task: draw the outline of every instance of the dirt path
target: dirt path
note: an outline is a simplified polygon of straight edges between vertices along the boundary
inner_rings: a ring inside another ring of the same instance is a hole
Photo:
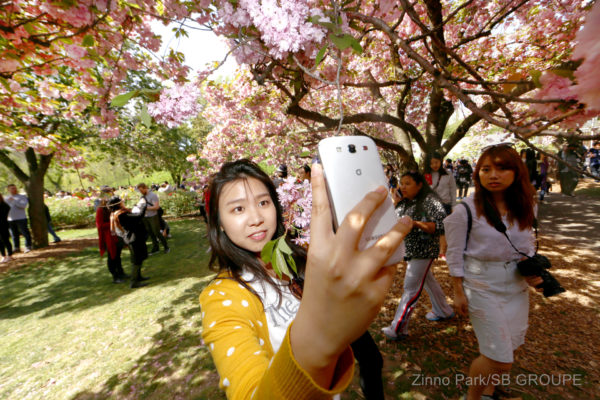
[[[559,187],[554,185],[555,192],[546,197],[539,207],[540,235],[553,239],[565,245],[573,246],[572,249],[590,250],[600,256],[600,198],[583,195],[578,195],[571,197],[559,193]],[[590,180],[585,180],[577,188],[600,187],[600,183],[595,183]]]
[[[589,196],[568,197],[559,193],[559,188],[555,186],[555,191],[539,207],[540,233],[540,253],[549,257],[553,266],[551,272],[568,291],[560,295],[548,298],[534,292],[530,293],[529,325],[525,344],[517,350],[509,384],[501,387],[502,399],[600,399],[600,363],[597,356],[597,348],[600,338],[600,198]],[[401,264],[392,288],[381,312],[371,328],[384,357],[384,375],[386,382],[387,399],[396,399],[411,393],[407,398],[424,399],[456,399],[466,391],[466,386],[457,379],[468,373],[468,366],[478,353],[477,342],[468,318],[461,317],[440,323],[431,323],[424,318],[431,306],[428,296],[424,294],[417,305],[410,322],[410,335],[407,341],[396,343],[388,341],[379,333],[381,327],[389,324],[402,293],[404,268]],[[448,301],[452,304],[452,286],[446,264],[439,260],[434,263],[434,273],[447,296]],[[575,383],[546,384],[543,379],[575,379]],[[587,180],[578,189],[600,184]],[[415,377],[432,378],[428,381],[415,381]],[[351,390],[356,393],[360,390],[355,382]],[[343,399],[356,398],[344,395]]]

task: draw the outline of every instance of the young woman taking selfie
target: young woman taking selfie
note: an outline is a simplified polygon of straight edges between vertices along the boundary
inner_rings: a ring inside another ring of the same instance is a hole
[[[468,314],[478,341],[480,355],[471,364],[469,374],[473,383],[464,398],[471,400],[491,399],[495,386],[476,383],[491,382],[491,376],[509,373],[514,360],[513,353],[524,341],[528,323],[528,284],[534,286],[543,282],[540,277],[522,277],[517,270],[517,262],[523,258],[511,245],[504,235],[493,227],[499,218],[507,228],[506,232],[512,243],[523,253],[533,256],[535,239],[533,233],[535,190],[529,179],[527,169],[516,151],[507,145],[497,145],[485,150],[479,159],[474,173],[475,193],[463,200],[466,206],[457,205],[452,214],[444,220],[445,229],[448,243],[447,261],[454,285],[454,304],[461,316]],[[468,209],[471,213],[470,224]]]
[[[247,159],[225,164],[212,180],[208,235],[214,258],[218,263],[218,275],[200,294],[203,323],[203,339],[210,350],[220,377],[220,384],[229,399],[265,399],[269,398],[328,399],[345,389],[352,379],[354,360],[350,344],[363,337],[369,325],[377,315],[393,279],[395,267],[384,267],[386,261],[400,244],[409,229],[410,223],[403,219],[371,248],[358,252],[357,244],[366,222],[388,193],[382,186],[362,199],[334,233],[332,229],[332,218],[321,167],[316,163],[312,169],[313,204],[309,253],[289,241],[299,273],[279,278],[270,266],[262,261],[260,253],[267,242],[285,233],[282,214],[273,182],[257,165]]]

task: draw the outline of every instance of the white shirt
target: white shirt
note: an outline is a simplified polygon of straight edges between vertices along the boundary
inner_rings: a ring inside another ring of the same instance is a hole
[[[441,199],[442,203],[447,204],[451,204],[453,207],[456,203],[456,184],[454,178],[451,174],[441,175],[437,172],[431,172],[432,179],[432,183],[431,187]]]
[[[483,215],[477,216],[472,194],[463,200],[471,208],[472,218],[472,225],[466,252],[465,246],[468,224],[467,212],[464,206],[460,205],[455,206],[451,215],[443,219],[448,247],[446,253],[446,257],[450,275],[457,277],[464,277],[464,255],[484,261],[501,261],[505,262],[519,260],[523,256],[515,251],[505,236],[488,223]],[[507,228],[506,234],[519,251],[531,256],[535,251],[535,239],[532,229],[520,230],[518,224],[510,225],[505,215],[502,219]]]
[[[263,304],[266,316],[270,341],[274,352],[277,352],[284,338],[289,325],[294,320],[300,304],[300,300],[295,297],[291,292],[288,283],[277,279],[273,279],[279,286],[282,292],[281,303],[279,303],[279,296],[275,289],[270,285],[258,280],[252,281],[255,275],[250,271],[245,271],[241,277],[259,296]]]

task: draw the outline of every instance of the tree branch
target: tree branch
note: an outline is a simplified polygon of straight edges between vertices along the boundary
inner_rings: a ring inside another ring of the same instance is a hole
[[[29,176],[8,156],[8,152],[5,150],[0,150],[0,162],[10,169],[13,174],[23,183],[29,180]]]
[[[384,122],[402,129],[410,134],[411,138],[417,142],[421,148],[426,148],[426,144],[421,134],[415,126],[400,119],[387,114],[367,113],[359,113],[348,116],[344,116],[343,125],[347,125],[368,122]],[[287,108],[286,113],[318,122],[330,128],[338,127],[340,120],[331,118],[316,112],[304,109],[297,104],[292,104]]]

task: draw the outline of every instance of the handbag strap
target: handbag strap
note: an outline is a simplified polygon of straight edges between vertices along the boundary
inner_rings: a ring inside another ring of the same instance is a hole
[[[470,233],[472,226],[472,213],[470,208],[469,205],[462,201],[457,204],[462,205],[465,207],[467,214],[467,230],[465,246],[464,250],[466,251],[470,235]]]
[[[494,228],[505,236],[514,250],[520,254],[529,258],[529,256],[522,252],[517,249],[508,236],[506,232],[507,228],[495,211],[489,207],[490,209],[491,218],[494,223]],[[472,227],[472,219],[473,219],[471,210],[468,204],[462,201],[456,204],[462,205],[465,207],[467,214],[467,226],[468,226],[466,238],[465,248],[464,250],[466,251]],[[537,254],[539,248],[538,231],[538,223],[537,218],[534,218],[533,224],[532,226],[534,229],[536,240],[536,247],[535,254]]]
[[[493,223],[494,228],[499,232],[503,234],[509,242],[515,251],[524,256],[528,258],[532,258],[531,257],[517,249],[510,239],[506,232],[507,228],[496,211],[487,200],[484,204],[484,208],[488,216],[489,216]],[[539,248],[538,231],[538,227],[537,218],[534,218],[532,226],[534,229],[536,240],[536,245],[535,254],[537,254]]]

